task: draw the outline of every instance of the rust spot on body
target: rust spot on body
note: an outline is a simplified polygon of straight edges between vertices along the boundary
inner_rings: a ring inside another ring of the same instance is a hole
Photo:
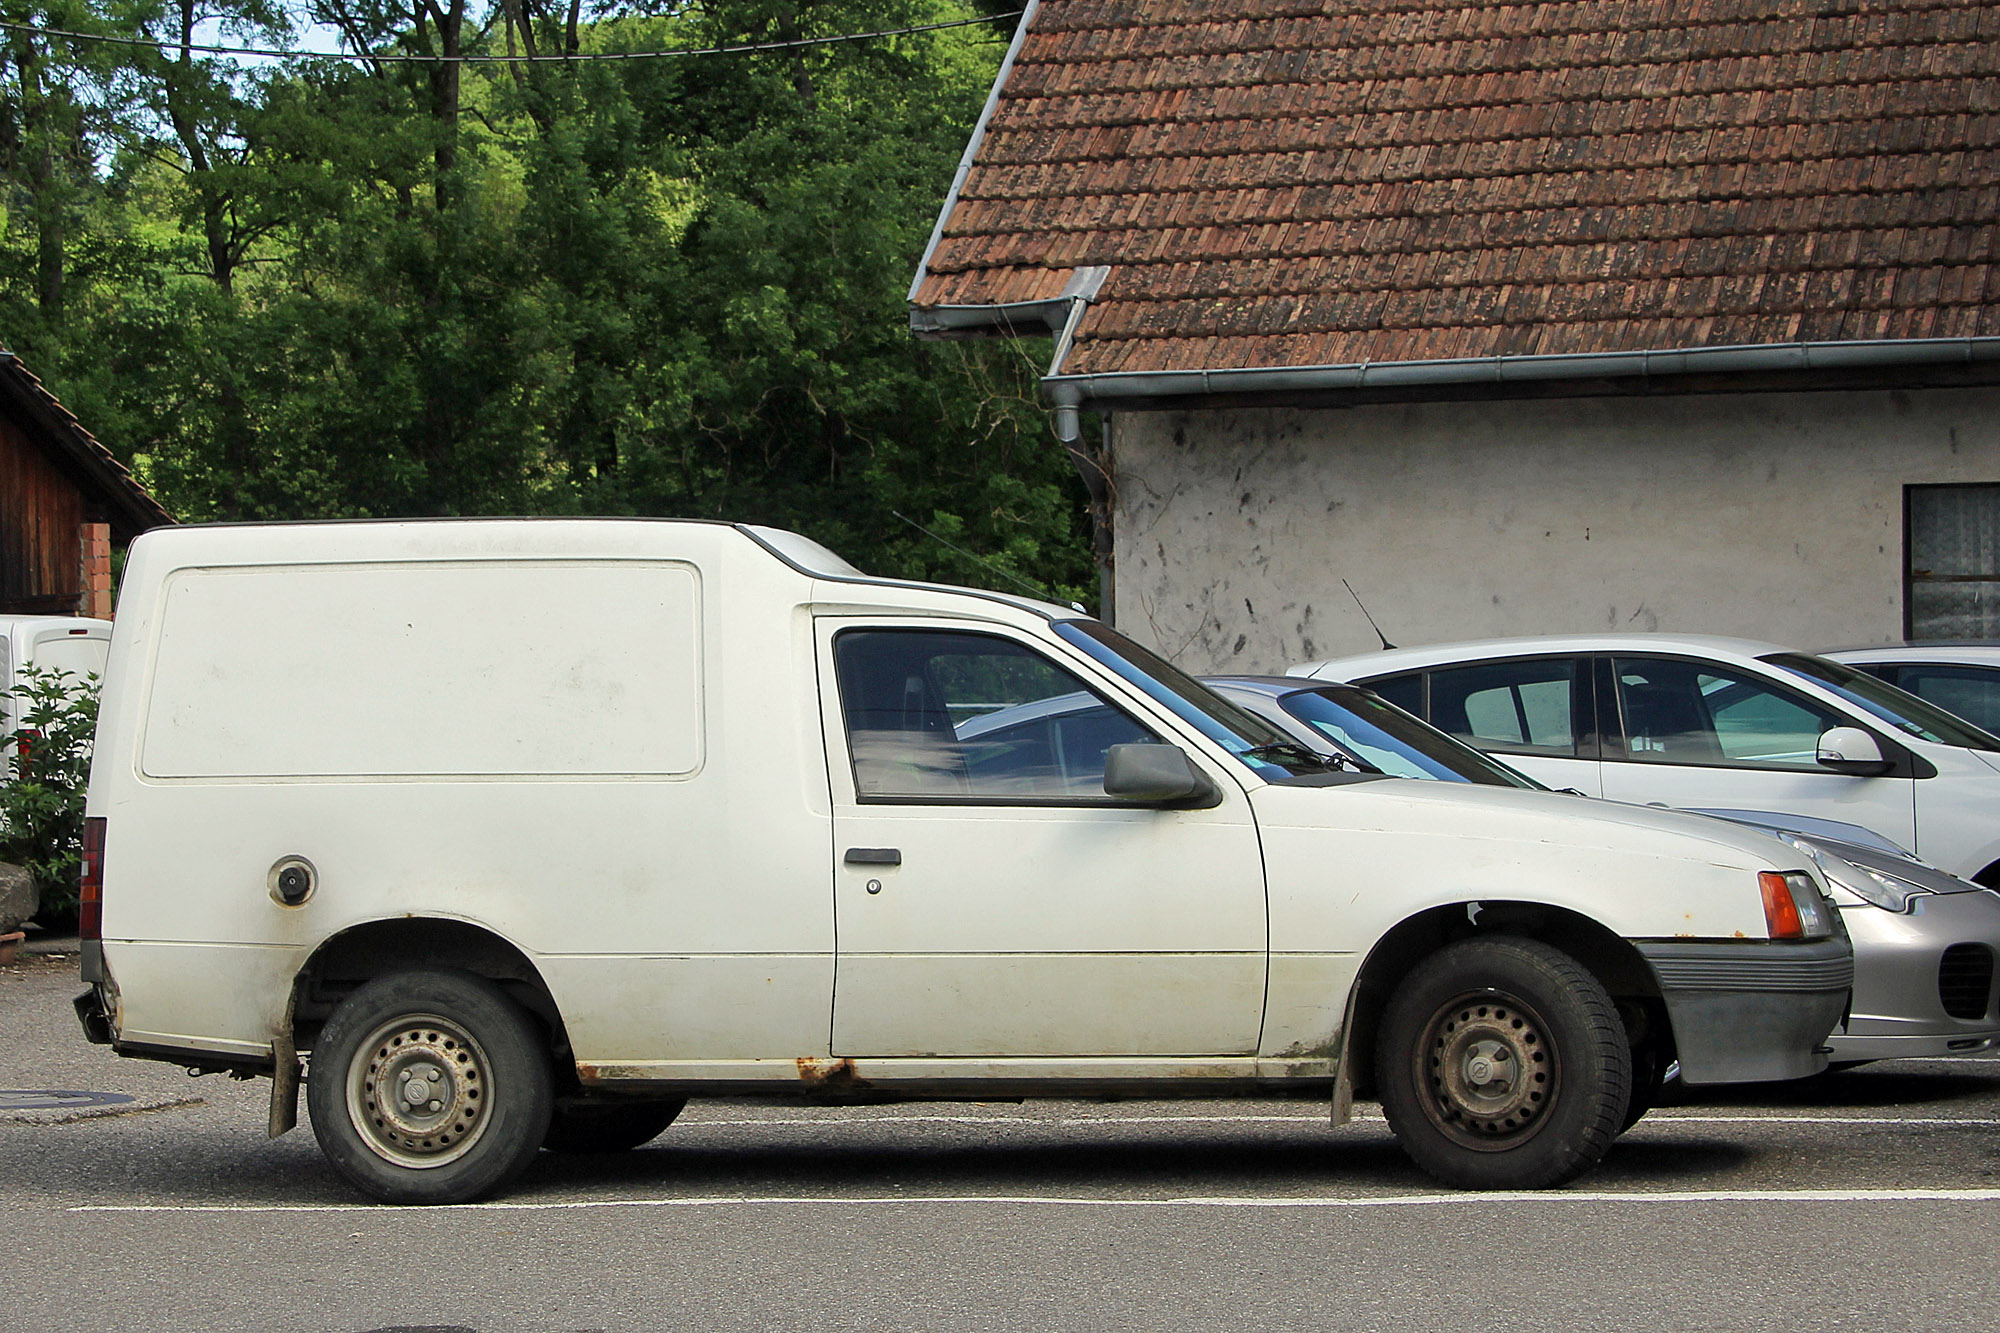
[[[827,1091],[842,1091],[856,1088],[862,1085],[851,1059],[843,1058],[837,1060],[801,1057],[796,1060],[800,1080],[810,1088]]]

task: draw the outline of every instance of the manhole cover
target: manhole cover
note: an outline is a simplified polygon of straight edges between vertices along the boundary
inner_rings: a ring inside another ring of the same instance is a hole
[[[0,1090],[0,1110],[53,1109],[70,1109],[131,1103],[136,1099],[131,1095],[107,1092],[61,1090]]]

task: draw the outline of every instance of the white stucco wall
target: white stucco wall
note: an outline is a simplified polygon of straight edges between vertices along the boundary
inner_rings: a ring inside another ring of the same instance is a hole
[[[2000,481],[2000,387],[1975,389],[1581,398],[1529,402],[1397,404],[1343,409],[1117,413],[1114,417],[1116,624],[1191,670],[1264,670],[1380,646],[1340,579],[1346,578],[1391,641],[1401,646],[1494,635],[1634,629],[1741,634],[1809,648],[1901,638],[1905,484]]]

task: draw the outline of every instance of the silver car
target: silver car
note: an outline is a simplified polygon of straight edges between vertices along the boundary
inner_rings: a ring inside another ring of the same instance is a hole
[[[1856,956],[1851,1016],[1829,1039],[1834,1064],[1852,1064],[1881,1059],[1976,1054],[2000,1046],[2000,1022],[1995,1003],[1995,959],[2000,953],[2000,895],[1923,863],[1869,830],[1838,822],[1749,810],[1707,809],[1700,812],[1764,828],[1814,859],[1833,886]],[[1407,777],[1533,787],[1541,785],[1361,687],[1291,676],[1231,676],[1206,679],[1217,692],[1321,752],[1361,767]]]

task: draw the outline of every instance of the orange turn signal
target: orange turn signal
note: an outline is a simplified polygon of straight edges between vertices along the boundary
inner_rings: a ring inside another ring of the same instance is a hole
[[[1770,939],[1802,939],[1805,933],[1796,902],[1793,897],[1785,875],[1774,870],[1759,873],[1759,882]]]

